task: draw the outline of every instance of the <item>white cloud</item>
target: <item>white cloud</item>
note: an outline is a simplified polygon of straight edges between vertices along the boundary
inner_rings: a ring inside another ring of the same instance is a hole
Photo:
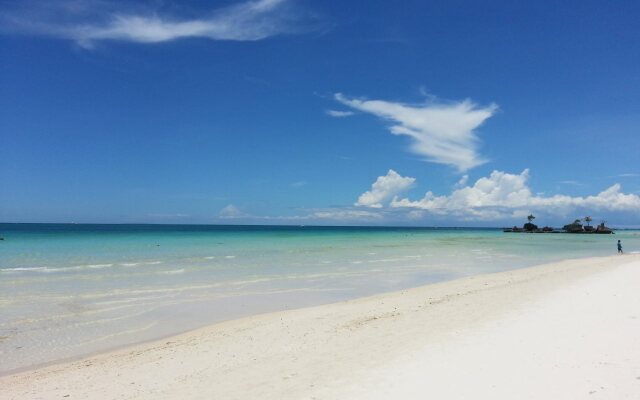
[[[291,183],[291,186],[295,188],[299,188],[307,185],[309,183],[306,181],[298,181]]]
[[[342,118],[354,115],[355,113],[352,111],[347,111],[331,110],[327,110],[325,111],[327,115],[338,118]]]
[[[466,175],[467,174],[463,175],[457,183],[457,186],[463,186],[467,184],[469,177],[470,176]]]
[[[256,0],[236,4],[215,10],[202,18],[181,18],[159,14],[153,10],[122,11],[122,7],[126,7],[128,3],[121,3],[117,6],[109,2],[89,2],[96,5],[93,10],[88,7],[74,7],[75,2],[57,1],[52,4],[40,3],[39,9],[19,8],[10,12],[3,12],[4,31],[49,35],[73,40],[84,47],[92,47],[94,42],[102,40],[116,40],[143,43],[156,43],[191,37],[198,37],[216,40],[253,41],[284,33],[291,33],[300,29],[297,19],[297,13],[292,10],[289,0]]]
[[[220,210],[219,215],[220,218],[228,219],[239,218],[248,217],[248,215],[240,210],[239,208],[232,204],[230,204]]]
[[[230,203],[219,212],[220,220],[232,220],[253,221],[257,223],[288,223],[292,224],[323,223],[335,224],[372,223],[380,223],[394,221],[403,221],[407,222],[443,220],[476,221],[496,221],[516,219],[523,220],[530,212],[541,217],[561,217],[569,221],[578,216],[591,214],[595,218],[602,218],[604,212],[640,212],[640,195],[623,193],[620,184],[615,184],[597,194],[587,196],[549,195],[533,191],[528,184],[530,173],[527,168],[517,175],[501,171],[494,171],[488,176],[479,178],[474,183],[468,183],[470,178],[463,176],[453,190],[448,195],[437,195],[430,191],[421,199],[400,198],[399,194],[413,186],[417,180],[412,177],[402,176],[392,169],[385,175],[379,176],[371,186],[370,190],[360,195],[354,207],[337,207],[301,210],[298,215],[267,216],[258,216],[247,213]]]
[[[541,195],[534,195],[527,184],[529,176],[529,170],[525,169],[521,174],[511,174],[500,171],[494,171],[487,177],[480,178],[471,186],[467,186],[454,190],[450,195],[436,196],[430,191],[420,200],[413,201],[406,198],[402,199],[394,198],[389,205],[393,208],[401,208],[417,210],[423,210],[436,215],[451,216],[469,220],[492,220],[513,217],[520,217],[535,211],[548,214],[565,215],[578,209],[593,211],[640,211],[640,195],[622,193],[620,184],[615,184],[596,195],[582,197],[578,196],[557,195],[545,197]]]
[[[478,139],[475,130],[487,119],[494,115],[498,108],[495,104],[484,107],[479,107],[469,100],[451,103],[437,103],[433,101],[420,105],[410,105],[402,103],[377,100],[371,100],[351,99],[339,93],[334,96],[338,102],[360,111],[367,112],[392,122],[390,130],[394,135],[406,135],[412,139],[411,150],[415,153],[426,157],[427,161],[453,166],[462,172],[487,162],[477,153]]]
[[[376,181],[372,184],[371,190],[360,195],[355,205],[358,206],[365,206],[375,208],[381,208],[383,201],[390,199],[405,190],[411,187],[415,181],[415,178],[409,177],[403,177],[393,170],[391,168],[385,176],[379,176]]]

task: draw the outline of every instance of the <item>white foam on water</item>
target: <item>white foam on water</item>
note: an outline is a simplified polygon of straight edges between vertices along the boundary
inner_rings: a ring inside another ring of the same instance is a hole
[[[62,272],[77,271],[95,269],[100,269],[113,267],[114,264],[86,264],[88,265],[83,265],[64,267],[21,267],[0,269],[0,272],[7,273],[18,273],[22,272],[29,273],[37,272],[44,273],[53,273]]]
[[[29,272],[34,272],[43,271],[47,269],[47,267],[20,267],[16,268],[8,268],[0,269],[0,272],[7,273]]]
[[[130,267],[142,265],[155,265],[160,264],[163,262],[161,261],[142,261],[138,262],[133,262],[123,263],[119,264],[119,265],[127,267]]]
[[[179,269],[163,271],[160,271],[156,272],[157,274],[164,275],[170,275],[181,274],[185,272],[185,269],[183,268]]]
[[[389,258],[385,259],[379,259],[369,260],[366,262],[371,263],[375,263],[388,262],[392,262],[403,261],[403,258]]]

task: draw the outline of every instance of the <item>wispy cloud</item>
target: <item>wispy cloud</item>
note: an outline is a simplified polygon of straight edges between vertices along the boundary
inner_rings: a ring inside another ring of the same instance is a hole
[[[328,110],[325,111],[327,115],[338,118],[342,118],[354,115],[355,113],[352,111],[329,110]]]
[[[429,101],[424,104],[413,105],[396,102],[349,98],[338,92],[334,97],[337,101],[354,109],[372,114],[391,122],[390,131],[396,135],[406,135],[412,139],[411,150],[415,153],[426,157],[427,161],[453,166],[463,172],[488,161],[477,153],[479,141],[475,130],[498,110],[497,105],[493,104],[482,108],[469,100],[450,103],[438,103],[434,101]]]
[[[173,218],[188,217],[189,215],[190,214],[178,213],[153,213],[147,215],[151,217],[166,218]]]
[[[381,220],[385,216],[381,213],[363,210],[341,209],[328,209],[326,210],[316,211],[300,218],[313,220],[315,219],[337,221],[358,221]]]
[[[344,223],[382,221],[386,213],[375,210],[364,210],[349,208],[331,208],[308,210],[304,214],[298,215],[273,216],[263,215],[253,215],[242,212],[231,204],[221,211],[219,215],[219,219],[261,222],[298,223],[304,223],[324,221],[335,223]]]
[[[299,181],[291,183],[291,186],[295,188],[299,188],[307,185],[309,183],[306,181]]]
[[[244,2],[207,12],[207,16],[199,18],[182,18],[170,13],[160,13],[156,10],[149,8],[135,10],[123,3],[118,4],[105,1],[89,1],[85,3],[70,0],[45,2],[31,1],[22,6],[0,10],[0,17],[3,24],[5,33],[16,33],[46,35],[73,40],[83,47],[90,48],[95,42],[105,40],[115,40],[142,43],[157,43],[192,37],[208,38],[213,40],[254,41],[281,34],[294,33],[307,29],[310,25],[301,23],[309,14],[302,15],[290,0],[257,0]]]
[[[558,183],[566,185],[580,186],[584,186],[585,184],[575,180],[561,180],[563,181],[559,181]]]
[[[469,177],[469,176],[465,174],[465,175],[462,176],[457,183],[456,186],[458,186],[458,187],[466,185],[468,181]]]

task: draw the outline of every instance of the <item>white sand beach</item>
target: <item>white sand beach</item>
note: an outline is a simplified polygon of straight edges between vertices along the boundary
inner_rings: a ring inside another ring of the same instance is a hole
[[[490,275],[478,276],[329,305],[265,314],[213,325],[175,337],[0,378],[0,399],[415,399],[640,399],[640,255],[573,260]]]

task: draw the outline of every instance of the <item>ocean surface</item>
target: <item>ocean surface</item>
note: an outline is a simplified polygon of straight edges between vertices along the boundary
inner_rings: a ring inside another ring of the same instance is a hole
[[[619,238],[627,251],[640,251],[640,231],[618,231],[614,235],[529,234],[503,233],[501,229],[319,227],[233,226],[15,224],[0,224],[0,278],[0,374],[63,359],[76,357],[182,332],[216,322],[264,312],[322,304],[472,275],[514,269],[569,258],[611,255],[616,253],[616,243]]]

